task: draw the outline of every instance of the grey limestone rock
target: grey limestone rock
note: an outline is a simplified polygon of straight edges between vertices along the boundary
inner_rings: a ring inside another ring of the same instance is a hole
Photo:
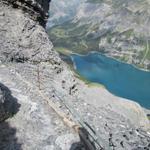
[[[23,12],[19,9],[15,9],[1,2],[0,3],[0,13],[1,11],[0,20],[0,61],[3,62],[18,62],[23,63],[27,61],[30,62],[38,63],[39,62],[54,61],[59,57],[55,57],[56,53],[52,50],[52,43],[50,42],[48,37],[43,27],[39,25],[39,23],[31,18],[30,19],[30,14]]]
[[[40,24],[44,26],[45,26],[46,21],[48,18],[48,16],[49,4],[51,0],[5,0],[4,2],[9,4],[10,5],[11,3],[14,8],[18,8],[18,7],[20,8],[27,13],[29,13],[31,18],[35,20],[35,21],[39,21]]]
[[[61,60],[58,54],[53,50],[53,46],[46,33],[44,28],[40,25],[38,20],[32,17],[29,8],[38,8],[42,7],[43,11],[47,12],[47,8],[48,0],[42,1],[36,1],[30,0],[18,1],[8,0],[6,1],[0,1],[0,82],[7,86],[11,92],[7,90],[7,94],[5,95],[3,88],[0,88],[0,112],[4,113],[14,108],[12,104],[13,100],[5,98],[6,95],[9,97],[12,95],[16,98],[17,102],[20,106],[17,111],[14,117],[8,119],[7,122],[0,123],[0,149],[12,149],[35,150],[59,150],[63,149],[66,150],[79,149],[80,142],[77,134],[67,127],[53,109],[45,102],[45,96],[50,101],[59,106],[62,112],[71,118],[85,122],[87,122],[106,143],[112,145],[116,145],[115,150],[136,148],[141,145],[148,147],[149,138],[147,133],[142,131],[142,129],[136,132],[136,128],[140,128],[141,124],[146,127],[149,126],[148,121],[143,112],[141,107],[133,103],[118,100],[119,98],[112,96],[104,91],[93,90],[88,87],[82,82],[76,79],[65,63]],[[129,131],[133,129],[135,134],[129,135]],[[24,9],[29,2],[33,7],[29,7]],[[5,105],[5,99],[7,103],[8,99],[11,101]],[[37,17],[36,15],[37,11],[35,10],[34,16]],[[109,103],[110,107],[106,107]],[[143,139],[138,136],[143,136]]]

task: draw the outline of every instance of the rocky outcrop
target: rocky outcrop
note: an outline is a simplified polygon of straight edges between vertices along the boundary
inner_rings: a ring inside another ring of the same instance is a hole
[[[4,0],[4,2],[10,5],[11,3],[13,7],[16,8],[21,8],[24,12],[29,14],[29,15],[33,20],[38,21],[41,25],[45,26],[46,20],[47,22],[48,16],[49,4],[51,0],[35,0],[37,1],[33,0]]]
[[[26,150],[27,149],[32,150],[37,149],[41,150],[54,149],[56,150],[61,149],[65,150],[70,148],[73,143],[78,143],[79,139],[78,135],[72,131],[72,129],[66,127],[66,126],[53,109],[49,106],[47,104],[45,100],[38,92],[37,87],[32,87],[32,82],[30,87],[26,82],[25,83],[23,78],[17,75],[18,74],[14,68],[24,71],[28,72],[27,70],[33,66],[32,72],[36,74],[37,70],[37,64],[44,63],[48,63],[52,64],[59,65],[60,59],[57,53],[52,50],[52,44],[49,39],[43,27],[36,21],[31,17],[28,10],[24,10],[20,7],[12,8],[13,5],[5,1],[0,1],[0,82],[9,88],[9,92],[2,89],[0,108],[1,116],[1,121],[8,119],[4,122],[0,123],[0,150],[7,149],[22,149]],[[16,112],[12,110],[14,108],[13,104],[14,100],[10,98],[9,93],[15,97],[20,107]],[[15,65],[23,65],[21,70]],[[55,70],[59,71],[58,66]],[[34,79],[32,80],[36,82],[38,80]],[[7,99],[4,99],[6,95]],[[49,89],[51,94],[51,89]]]
[[[0,45],[1,43],[0,52],[0,61],[5,62],[3,61],[10,62],[22,62],[20,63],[27,62],[32,62],[30,61],[37,63],[39,62],[50,61],[51,59],[55,54],[56,53],[51,50],[52,48],[52,44],[46,34],[44,29],[40,26],[39,26],[37,21],[33,21],[29,16],[28,11],[23,12],[19,9],[12,9],[11,5],[7,6],[8,5],[1,5],[3,4],[1,1],[0,14]],[[48,2],[47,0],[47,4],[48,6]]]
[[[20,105],[19,111],[13,117],[8,119],[7,122],[11,127],[15,128],[16,135],[12,138],[6,135],[10,132],[4,133],[0,138],[0,149],[5,149],[1,145],[6,145],[8,150],[16,140],[21,144],[21,149],[38,150],[45,150],[49,149],[60,150],[58,149],[67,150],[72,148],[74,144],[79,142],[79,136],[70,128],[65,125],[59,115],[52,108],[49,104],[49,102],[56,106],[65,114],[67,118],[71,118],[76,124],[80,124],[84,128],[88,129],[88,137],[91,133],[98,137],[99,144],[104,148],[109,146],[117,150],[120,149],[127,149],[148,147],[149,137],[148,131],[149,127],[149,122],[142,108],[136,103],[121,99],[113,96],[104,89],[100,88],[91,88],[86,85],[75,77],[66,64],[62,61],[57,53],[53,50],[53,46],[48,37],[43,27],[31,17],[27,9],[22,11],[20,6],[13,8],[14,5],[7,3],[0,2],[0,55],[0,81],[11,90],[11,94],[15,97]],[[0,131],[1,129],[3,132],[4,124],[0,124]],[[18,145],[13,145],[15,149]]]

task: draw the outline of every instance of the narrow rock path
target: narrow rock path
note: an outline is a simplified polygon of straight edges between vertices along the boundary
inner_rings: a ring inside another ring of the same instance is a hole
[[[14,141],[17,137],[18,142],[21,145],[22,149],[38,149],[36,150],[45,149],[60,149],[69,150],[72,144],[78,142],[79,140],[77,134],[66,126],[61,119],[52,108],[48,105],[46,103],[42,96],[38,92],[37,94],[37,90],[30,86],[26,83],[21,80],[21,78],[14,73],[13,70],[9,70],[6,66],[2,65],[4,66],[0,66],[0,82],[2,83],[9,88],[12,93],[12,95],[16,98],[18,103],[21,105],[16,115],[11,118],[7,120],[7,123],[12,127],[16,129],[16,131],[15,138],[9,139],[9,135],[8,138],[9,140],[5,141],[0,144],[1,145],[10,146],[17,147],[17,145],[14,145]],[[0,147],[1,150],[1,146]]]

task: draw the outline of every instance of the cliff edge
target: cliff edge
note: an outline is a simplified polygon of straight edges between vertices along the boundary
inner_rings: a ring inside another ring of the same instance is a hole
[[[44,150],[51,149],[57,150],[58,149],[67,150],[78,149],[85,145],[80,141],[78,133],[76,133],[64,123],[64,117],[62,120],[59,114],[64,114],[65,118],[72,120],[83,128],[93,133],[94,133],[101,148],[107,149],[109,147],[117,150],[120,149],[127,149],[148,148],[150,147],[149,143],[150,139],[149,134],[149,121],[144,111],[141,106],[134,102],[114,96],[101,87],[89,87],[81,81],[77,79],[69,68],[60,58],[57,52],[53,51],[53,46],[47,35],[43,26],[45,25],[48,11],[49,0],[37,1],[39,0],[29,0],[19,1],[9,0],[5,1],[1,0],[0,3],[0,82],[8,89],[11,96],[14,97],[10,102],[16,102],[17,110],[16,112],[9,112],[10,115],[6,117],[3,96],[3,89],[0,95],[0,112],[3,120],[0,124],[0,149],[9,149],[13,147],[15,149]],[[57,112],[54,106],[57,106],[61,112]],[[9,105],[9,108],[13,108],[13,105]],[[88,131],[89,136],[91,135]]]

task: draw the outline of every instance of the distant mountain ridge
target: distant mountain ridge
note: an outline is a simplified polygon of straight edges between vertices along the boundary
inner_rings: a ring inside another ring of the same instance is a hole
[[[66,0],[60,1],[61,0],[56,0],[51,2],[51,7],[49,11],[49,15],[50,15],[47,25],[49,27],[55,26],[55,25],[64,23],[65,22],[73,18],[76,14],[77,9],[79,5],[82,1],[85,1],[83,0],[69,0],[71,1]]]

